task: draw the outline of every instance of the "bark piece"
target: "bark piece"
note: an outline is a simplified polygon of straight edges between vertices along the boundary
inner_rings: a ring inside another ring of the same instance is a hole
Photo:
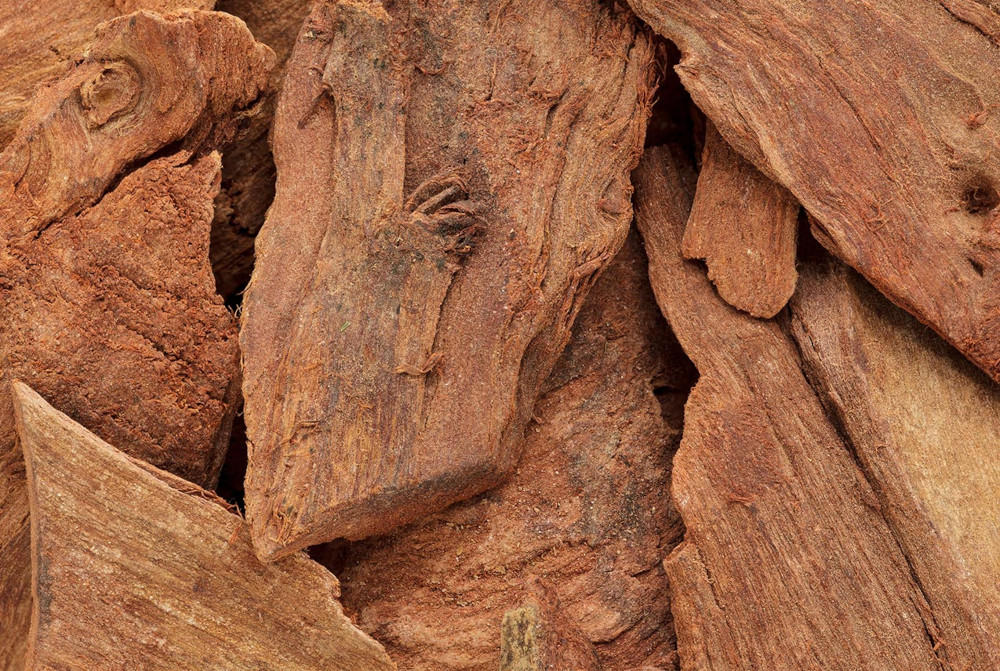
[[[232,16],[195,12],[167,18],[141,12],[103,25],[87,57],[62,80],[43,91],[0,159],[0,501],[0,668],[20,668],[30,608],[27,499],[23,460],[15,446],[13,418],[6,387],[15,376],[30,383],[76,420],[132,454],[203,485],[212,485],[219,472],[239,392],[240,377],[235,322],[215,293],[208,260],[209,229],[219,177],[219,156],[203,152],[231,135],[238,115],[251,105],[266,82],[269,55]]]
[[[756,320],[724,304],[697,265],[682,260],[680,239],[689,214],[694,178],[689,164],[669,147],[650,149],[636,171],[636,218],[650,258],[650,274],[657,301],[701,375],[685,407],[684,434],[674,462],[672,493],[686,527],[685,540],[666,560],[682,667],[702,669],[939,669],[950,653],[938,646],[939,634],[932,613],[878,505],[878,501],[802,373],[795,345],[776,322]]]
[[[212,9],[213,0],[144,0],[139,2],[118,0],[76,0],[70,3],[59,0],[37,0],[33,2],[0,2],[0,24],[2,31],[0,42],[0,150],[8,143],[28,110],[37,87],[64,74],[74,60],[93,39],[95,27],[120,15],[143,9],[163,12],[186,8],[195,9]]]
[[[539,582],[533,585],[531,598],[522,606],[505,613],[501,627],[501,646],[500,671],[553,671],[557,670],[598,671],[602,668],[591,643],[562,611],[558,598],[552,590]]]
[[[860,462],[932,608],[954,668],[985,669],[1000,668],[1000,550],[996,541],[1000,528],[1000,513],[995,505],[1000,487],[1000,391],[996,384],[909,315],[891,305],[855,273],[831,260],[818,260],[804,266],[800,288],[791,304],[792,330],[804,359],[808,376],[846,432]]]
[[[18,382],[12,386],[19,440],[26,456],[31,512],[34,609],[29,651],[30,668],[113,670],[126,669],[339,669],[345,671],[394,670],[381,646],[353,626],[338,604],[339,586],[333,575],[301,554],[272,565],[262,565],[254,554],[243,518],[224,509],[209,493],[164,472],[162,480],[52,407],[27,386]]]
[[[724,139],[770,177],[787,188],[814,217],[813,231],[825,246],[864,275],[891,300],[933,328],[995,379],[1000,381],[1000,288],[997,284],[1000,241],[994,209],[1000,201],[1000,90],[996,85],[1000,48],[982,20],[991,11],[972,0],[880,0],[864,3],[803,3],[790,0],[632,0],[633,9],[660,33],[676,42],[685,55],[677,70],[698,106],[714,121]]]
[[[566,5],[437,1],[428,3],[320,2],[307,21],[288,67],[275,121],[274,144],[278,175],[277,196],[257,243],[257,264],[246,296],[242,330],[248,436],[252,446],[247,481],[247,510],[259,553],[267,559],[337,537],[359,538],[386,530],[493,486],[517,461],[516,449],[540,385],[563,347],[582,298],[625,239],[631,211],[629,173],[640,150],[649,107],[652,48],[630,16],[592,1]]]
[[[605,671],[622,671],[644,665],[674,669],[676,656],[668,587],[661,564],[663,556],[680,540],[682,530],[670,500],[670,461],[680,435],[683,404],[693,371],[676,344],[663,337],[667,330],[649,288],[645,259],[638,238],[633,234],[588,296],[573,329],[573,338],[548,380],[533,413],[537,420],[528,430],[519,468],[499,487],[385,537],[353,543],[324,558],[342,581],[345,608],[356,615],[358,625],[383,643],[400,666],[413,671],[496,671],[500,657],[499,633],[504,613],[523,604],[533,577],[553,586],[567,616],[592,643]]]
[[[311,0],[220,0],[217,9],[234,15],[244,20],[256,39],[268,45],[275,53],[276,65],[272,72],[267,95],[258,114],[251,119],[246,132],[224,151],[222,188],[216,202],[216,217],[212,232],[211,258],[219,293],[229,299],[245,287],[250,278],[254,262],[254,241],[274,197],[275,185],[275,168],[268,137],[273,119],[276,95],[280,88],[286,61],[312,4]]]
[[[795,261],[799,205],[792,195],[761,173],[727,144],[708,121],[700,171],[692,209],[682,241],[683,256],[690,259],[704,259],[708,268],[708,275],[722,298],[735,307],[756,317],[769,318],[775,316],[784,306],[795,290],[796,278]]]

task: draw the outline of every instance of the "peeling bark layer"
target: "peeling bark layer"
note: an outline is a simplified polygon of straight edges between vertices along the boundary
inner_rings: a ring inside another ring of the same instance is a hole
[[[797,278],[795,263],[799,204],[787,191],[762,174],[728,145],[712,124],[708,122],[696,192],[682,242],[682,250],[687,259],[705,259],[709,276],[722,298],[731,305],[756,317],[769,318],[775,316],[785,305],[794,292]]]
[[[792,332],[801,351],[808,376],[849,437],[860,462],[932,608],[953,668],[984,669],[1000,668],[1000,530],[1000,512],[996,505],[1000,482],[1000,388],[926,328],[888,302],[843,264],[819,259],[803,267],[801,286],[792,303]]]
[[[685,407],[684,434],[673,467],[673,496],[686,527],[685,540],[666,560],[682,666],[694,669],[938,669],[953,659],[947,648],[939,646],[941,633],[872,490],[802,372],[795,345],[777,323],[756,320],[727,306],[716,294],[701,269],[681,257],[681,238],[689,213],[694,177],[689,164],[668,147],[649,150],[635,173],[636,218],[649,255],[650,278],[660,306],[701,376]]]
[[[668,495],[670,459],[679,436],[682,409],[692,370],[675,342],[670,344],[648,283],[646,264],[637,237],[632,236],[590,293],[573,330],[573,338],[549,379],[533,413],[537,420],[529,429],[519,467],[502,486],[386,537],[350,544],[331,566],[343,582],[345,609],[356,614],[358,624],[384,644],[401,667],[415,671],[495,671],[499,662],[501,625],[505,611],[521,606],[534,576],[552,586],[567,618],[592,642],[605,671],[623,671],[644,665],[673,669],[676,661],[667,585],[660,561],[680,539],[681,529]]]
[[[879,0],[872,2],[807,3],[791,0],[634,0],[630,4],[653,28],[679,45],[684,57],[677,70],[696,103],[714,121],[725,140],[763,171],[790,191],[815,218],[813,231],[825,246],[863,274],[892,301],[932,327],[990,375],[1000,381],[1000,255],[1000,230],[994,209],[1000,202],[1000,89],[995,84],[1000,65],[996,13],[971,0]]]
[[[537,392],[565,344],[583,297],[624,240],[631,216],[629,172],[641,147],[651,91],[652,48],[631,17],[595,2],[549,3],[436,0],[428,3],[320,2],[306,23],[287,69],[275,122],[274,143],[278,175],[277,196],[257,243],[258,261],[246,296],[242,332],[248,436],[252,446],[247,481],[247,508],[259,554],[267,559],[337,537],[360,538],[386,530],[493,486],[517,461],[516,450]]]
[[[236,406],[240,377],[235,323],[215,292],[208,260],[209,229],[219,178],[219,157],[204,152],[231,136],[238,116],[253,103],[265,84],[271,56],[235,18],[202,11],[165,19],[145,12],[117,19],[101,27],[88,56],[60,81],[43,90],[0,160],[0,499],[0,668],[20,668],[30,605],[27,512],[23,460],[15,446],[13,417],[6,389],[14,377],[30,383],[76,420],[134,455],[204,485],[212,485],[218,476]]]
[[[380,646],[352,625],[337,602],[340,587],[333,575],[301,554],[264,566],[256,559],[243,518],[230,512],[210,493],[165,472],[158,478],[151,466],[142,466],[50,406],[26,385],[15,383],[13,395],[19,440],[27,463],[31,514],[34,608],[28,655],[30,668],[114,671],[125,669],[232,669],[387,671],[396,669]]]

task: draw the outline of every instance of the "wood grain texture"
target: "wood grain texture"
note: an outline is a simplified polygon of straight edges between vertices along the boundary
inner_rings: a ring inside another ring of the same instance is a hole
[[[698,106],[712,119],[727,142],[770,177],[787,188],[815,218],[814,233],[828,249],[855,268],[891,300],[934,329],[994,378],[1000,381],[1000,310],[997,269],[1000,241],[994,209],[1000,202],[1000,94],[995,82],[1000,62],[995,12],[973,0],[890,0],[814,3],[795,0],[632,0],[632,8],[656,30],[679,45],[684,57],[677,70]]]
[[[160,12],[182,9],[212,9],[213,0],[78,0],[69,3],[59,0],[35,0],[31,2],[13,1],[0,3],[0,149],[6,146],[29,109],[36,89],[42,85],[58,79],[71,68],[74,59],[80,57],[94,37],[95,28],[100,24],[121,15],[144,9]]]
[[[673,464],[673,496],[686,527],[684,542],[666,559],[682,669],[942,669],[952,658],[947,648],[939,646],[940,634],[929,606],[879,506],[878,500],[803,374],[795,344],[775,321],[759,321],[724,304],[698,266],[681,258],[681,237],[688,217],[695,177],[686,159],[666,146],[648,150],[635,174],[636,219],[648,252],[651,282],[662,310],[701,375],[685,407],[684,434]]]
[[[167,483],[184,481],[165,473],[163,480],[55,409],[24,384],[16,383],[12,389],[19,440],[27,461],[31,514],[34,606],[28,656],[30,669],[86,669],[94,671],[213,669],[388,671],[396,668],[379,645],[349,623],[338,602],[339,586],[333,575],[301,554],[265,566],[256,559],[244,521],[191,482],[179,490]]]
[[[168,18],[140,12],[102,26],[86,58],[56,84],[42,90],[0,162],[0,471],[0,669],[20,668],[30,605],[27,503],[22,456],[15,447],[13,417],[7,394],[9,380],[20,377],[47,395],[62,411],[130,453],[208,487],[214,483],[222,463],[239,392],[240,374],[235,322],[216,294],[207,257],[212,204],[219,182],[219,156],[208,151],[231,136],[236,119],[263,89],[271,56],[235,18],[200,11]]]
[[[529,428],[519,466],[501,486],[386,536],[353,543],[341,550],[324,546],[322,558],[342,580],[344,609],[354,614],[359,626],[383,643],[398,665],[411,671],[497,671],[500,655],[499,633],[505,611],[520,607],[530,596],[530,583],[537,577],[553,588],[565,614],[592,644],[605,671],[626,671],[643,666],[676,669],[676,655],[668,585],[660,562],[681,537],[682,529],[670,499],[670,462],[680,436],[683,404],[694,371],[666,330],[649,286],[646,264],[637,236],[633,234],[588,296],[573,329],[573,337],[549,378],[533,411],[536,420]]]
[[[795,290],[797,276],[795,266],[799,204],[783,187],[769,179],[731,148],[709,120],[706,125],[706,133],[695,197],[682,242],[682,251],[687,259],[705,259],[710,278],[722,298],[731,305],[756,317],[767,318],[775,316],[785,305]]]
[[[850,269],[832,260],[816,259],[803,267],[801,285],[791,305],[792,331],[803,357],[807,374],[835,418],[841,423],[928,600],[953,668],[984,669],[1000,668],[1000,587],[1000,512],[995,504],[1000,493],[1000,387],[912,317],[890,304]]]
[[[278,193],[257,243],[257,263],[244,305],[242,331],[248,435],[252,446],[247,481],[247,509],[261,557],[271,558],[336,537],[359,538],[389,529],[492,486],[516,464],[518,444],[540,385],[564,347],[582,298],[625,239],[631,214],[629,173],[641,147],[651,97],[652,48],[632,17],[595,2],[549,3],[438,0],[429,3],[319,2],[305,25],[288,66],[273,130]]]

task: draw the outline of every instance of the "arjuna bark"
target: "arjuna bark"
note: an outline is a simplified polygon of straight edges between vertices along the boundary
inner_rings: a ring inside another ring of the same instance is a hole
[[[356,615],[358,625],[382,642],[400,666],[413,671],[471,670],[496,671],[501,653],[501,627],[505,612],[522,607],[536,577],[552,588],[561,612],[593,647],[605,671],[625,671],[644,666],[674,669],[676,661],[669,588],[661,566],[662,559],[681,538],[682,529],[670,500],[670,462],[680,436],[682,408],[693,371],[661,318],[649,286],[645,259],[637,236],[633,234],[590,293],[575,324],[570,344],[544,385],[517,470],[497,488],[384,537],[353,543],[324,558],[342,580],[345,608]]]
[[[941,642],[940,629],[871,487],[855,463],[844,440],[801,371],[796,345],[776,321],[759,321],[724,304],[698,266],[682,259],[681,238],[689,213],[695,178],[689,164],[677,151],[662,146],[648,151],[636,172],[636,219],[649,255],[650,278],[659,303],[679,341],[701,375],[685,407],[684,432],[673,466],[673,496],[686,527],[685,539],[666,560],[682,667],[702,669],[938,669],[955,658]]]
[[[252,106],[266,82],[271,56],[234,17],[197,11],[165,18],[141,12],[102,25],[87,56],[60,81],[42,90],[0,160],[0,486],[0,667],[20,669],[28,614],[28,521],[23,460],[15,445],[12,411],[6,389],[12,379],[21,378],[48,396],[58,408],[132,454],[204,485],[213,485],[224,455],[240,385],[235,323],[216,294],[207,258],[213,198],[219,186],[219,157],[208,150],[231,137],[239,114]]]
[[[273,131],[278,193],[257,243],[257,265],[245,298],[242,329],[247,425],[251,451],[247,480],[247,508],[259,554],[267,559],[338,537],[359,538],[384,531],[495,485],[511,468],[540,385],[563,348],[584,295],[624,241],[631,215],[629,174],[641,147],[651,94],[652,48],[630,16],[598,2],[548,3],[435,2],[319,2],[303,28],[285,76]]]
[[[995,83],[1000,64],[996,13],[974,0],[880,0],[864,3],[805,3],[786,0],[632,0],[630,4],[658,32],[677,43],[684,55],[677,70],[696,103],[710,117],[728,143],[770,177],[787,188],[814,217],[813,232],[828,249],[854,267],[891,300],[933,328],[995,379],[1000,381],[1000,309],[997,271],[1000,228],[993,210],[1000,202],[1000,92]]]
[[[182,479],[129,458],[51,406],[26,385],[15,383],[13,393],[19,440],[27,463],[31,509],[34,610],[29,643],[29,668],[113,671],[124,669],[214,669],[240,671],[247,669],[389,671],[396,669],[379,645],[352,625],[336,600],[340,588],[334,576],[301,553],[276,564],[262,565],[255,556],[244,521],[211,494]]]

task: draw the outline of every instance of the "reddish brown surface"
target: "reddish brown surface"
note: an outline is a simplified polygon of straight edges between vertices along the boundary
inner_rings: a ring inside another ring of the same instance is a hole
[[[557,669],[580,671],[600,671],[602,667],[592,644],[563,611],[562,606],[553,590],[536,581],[532,586],[525,604],[504,614],[501,629],[500,671],[553,671]]]
[[[519,443],[540,385],[565,345],[582,298],[624,240],[631,217],[629,173],[640,151],[651,96],[652,48],[629,14],[595,2],[549,3],[435,2],[319,2],[307,23],[286,71],[273,137],[278,173],[277,196],[257,243],[258,260],[244,306],[242,327],[247,425],[251,447],[246,506],[261,556],[272,558],[317,542],[382,532],[495,485],[516,463]]]
[[[658,32],[677,43],[684,55],[677,69],[688,91],[730,144],[772,179],[786,187],[814,217],[813,232],[828,249],[857,269],[891,300],[936,330],[994,378],[1000,380],[1000,291],[997,273],[1000,228],[993,209],[1000,203],[1000,89],[996,85],[1000,56],[996,10],[977,0],[867,0],[863,2],[803,2],[795,0],[631,0],[630,5]]]
[[[681,529],[669,498],[669,462],[680,431],[680,416],[691,369],[670,338],[649,290],[644,256],[633,235],[590,294],[573,329],[573,337],[534,410],[537,420],[529,429],[520,466],[502,486],[386,537],[351,544],[332,566],[342,581],[345,606],[363,628],[384,644],[402,669],[434,671],[458,669],[496,671],[500,652],[500,630],[504,612],[522,605],[532,577],[539,577],[554,589],[567,618],[592,642],[605,671],[623,671],[646,664],[672,670],[676,664],[668,588],[660,563],[680,537]]]
[[[696,180],[688,160],[666,146],[648,150],[636,172],[636,219],[649,255],[650,278],[659,303],[680,342],[701,374],[685,406],[684,434],[673,465],[673,496],[687,530],[683,541],[666,561],[682,668],[697,669],[841,669],[939,670],[952,659],[928,604],[870,486],[852,458],[849,447],[803,375],[796,345],[776,322],[757,320],[730,307],[717,295],[701,268],[681,257],[681,240]]]
[[[87,57],[58,82],[43,90],[0,160],[0,436],[0,646],[0,668],[20,668],[28,611],[27,505],[23,462],[14,442],[13,417],[5,388],[18,377],[47,395],[58,408],[128,452],[208,486],[218,477],[239,390],[239,373],[235,323],[215,292],[208,260],[208,235],[219,177],[219,156],[206,151],[231,137],[236,116],[253,103],[266,81],[271,55],[232,17],[202,11],[166,19],[143,12],[103,25]]]

